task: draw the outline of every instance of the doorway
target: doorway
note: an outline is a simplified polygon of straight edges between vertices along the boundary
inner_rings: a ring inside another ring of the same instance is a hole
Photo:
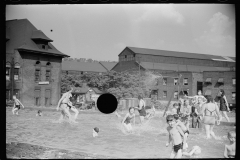
[[[197,88],[196,95],[197,95],[199,90],[201,90],[203,94],[203,82],[201,82],[197,81]]]

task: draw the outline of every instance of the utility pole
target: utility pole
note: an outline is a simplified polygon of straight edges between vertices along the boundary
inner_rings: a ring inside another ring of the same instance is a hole
[[[12,56],[11,64],[11,68],[10,72],[11,74],[10,78],[11,82],[11,91],[10,95],[11,97],[10,96],[11,101],[13,97],[14,85],[14,70],[15,66],[14,63],[14,59]]]

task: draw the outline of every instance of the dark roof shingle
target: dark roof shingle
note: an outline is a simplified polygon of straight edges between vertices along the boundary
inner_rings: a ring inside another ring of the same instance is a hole
[[[37,44],[32,40],[32,36],[36,38],[37,37],[41,39],[44,39],[48,41],[52,41],[52,40],[47,37],[44,33],[38,30],[37,29],[31,22],[26,19],[20,19],[18,20],[12,20],[6,21],[6,27],[10,28],[11,32],[9,32],[10,40],[6,42],[6,53],[14,53],[14,50],[17,49],[22,49],[35,52],[49,54],[57,56],[65,57],[69,57],[68,55],[64,54],[58,50],[49,42],[48,43],[48,45],[51,47],[47,50],[43,50],[38,48]],[[33,32],[34,34],[34,35],[32,34]]]

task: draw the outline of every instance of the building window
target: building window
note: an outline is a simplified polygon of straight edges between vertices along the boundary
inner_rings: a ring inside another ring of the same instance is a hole
[[[188,85],[188,78],[184,78],[183,83],[183,85]]]
[[[125,58],[127,58],[127,55],[125,55]]]
[[[47,62],[46,65],[49,66],[52,64],[49,62]]]
[[[10,90],[8,88],[6,91],[6,98],[9,102],[10,98]]]
[[[36,69],[35,72],[35,81],[40,81],[40,69]]]
[[[179,78],[174,78],[174,85],[177,85],[178,79]]]
[[[178,91],[175,91],[174,94],[174,98],[177,99],[178,97]]]
[[[232,100],[235,100],[236,96],[236,92],[232,92]]]
[[[163,98],[166,98],[167,96],[167,91],[163,91]]]
[[[6,67],[6,80],[10,80],[10,67]]]
[[[163,85],[167,85],[167,78],[163,78]]]
[[[236,79],[234,78],[232,78],[232,84],[235,85],[236,85]]]
[[[19,68],[14,68],[14,80],[19,80]]]
[[[204,84],[209,85],[211,85],[212,84],[211,79],[212,78],[206,78],[206,82],[205,80]]]
[[[45,106],[50,106],[51,104],[51,90],[50,89],[46,89],[45,92]]]
[[[40,96],[41,98],[40,93],[40,89],[35,89],[35,93],[34,91],[35,97],[35,104],[36,106],[40,106]]]
[[[46,70],[46,81],[50,81],[51,73],[51,71],[50,70]]]
[[[81,74],[83,74],[83,71],[81,71]]]

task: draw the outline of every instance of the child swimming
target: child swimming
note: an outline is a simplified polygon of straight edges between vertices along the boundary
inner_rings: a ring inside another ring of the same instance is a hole
[[[200,158],[198,157],[201,152],[201,148],[198,146],[193,146],[191,150],[188,152],[183,152],[182,155],[193,158]]]
[[[42,111],[40,110],[39,109],[36,115],[37,116],[42,116]]]
[[[170,155],[170,158],[181,158],[182,156],[182,152],[183,146],[185,146],[186,139],[183,132],[179,126],[177,126],[177,124],[175,120],[173,115],[168,115],[166,118],[167,122],[169,126],[168,125],[167,130],[169,133],[169,139],[167,143],[166,142],[166,146],[167,148],[172,141],[173,146],[172,151]],[[183,141],[182,139],[183,136]]]
[[[16,115],[18,115],[18,111],[20,110],[20,104],[24,109],[24,105],[20,102],[21,101],[17,99],[15,95],[13,95],[13,100],[14,102],[12,110],[13,115],[14,115],[16,111]]]
[[[230,142],[230,145],[225,145],[224,156],[226,158],[235,158],[236,142],[235,144],[236,140],[236,133],[235,131],[232,131],[228,132],[228,138]]]
[[[96,128],[93,128],[93,137],[97,137],[100,130],[98,127],[94,127]]]
[[[134,119],[134,126],[135,124],[135,116],[134,111],[135,111],[133,107],[131,107],[130,106],[129,111],[123,119],[122,122],[123,126],[126,128],[127,132],[132,133],[133,131],[131,124],[131,122],[130,122],[133,117]]]

